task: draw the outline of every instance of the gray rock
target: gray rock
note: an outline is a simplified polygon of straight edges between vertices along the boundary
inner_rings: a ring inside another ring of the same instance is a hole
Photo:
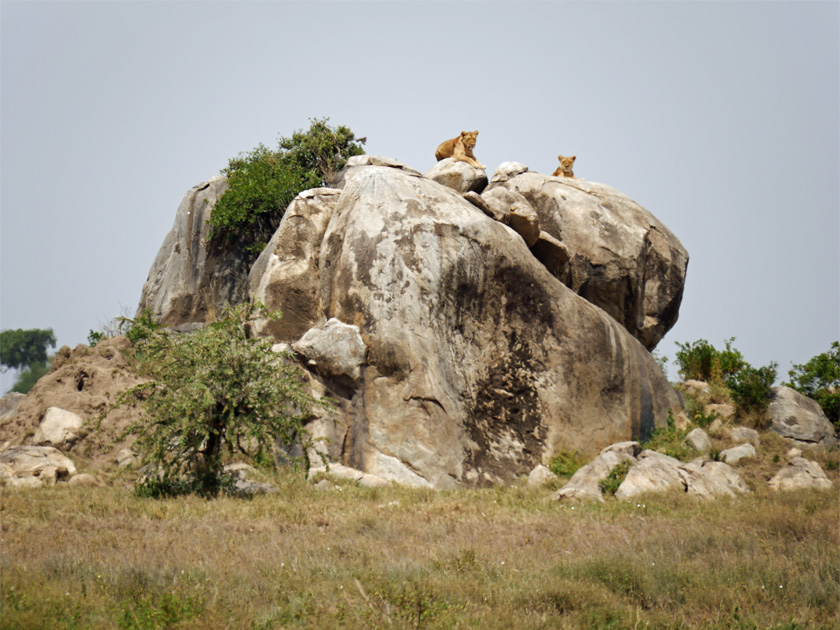
[[[4,451],[0,452],[0,484],[16,487],[35,487],[45,485],[53,485],[58,481],[65,481],[77,473],[76,468],[72,461],[55,448],[47,446],[23,446],[13,446]]]
[[[249,274],[249,289],[251,294],[272,310],[280,310],[283,314],[282,318],[272,321],[258,320],[253,324],[256,335],[273,336],[277,341],[289,343],[297,340],[311,328],[326,322],[318,292],[320,251],[325,232],[339,198],[340,190],[328,188],[320,188],[301,192],[289,205],[278,228],[261,254],[253,265]]]
[[[740,462],[742,459],[755,457],[756,451],[752,443],[744,443],[732,448],[726,449],[720,452],[720,459],[727,464],[734,465]]]
[[[700,428],[696,428],[687,435],[685,442],[690,446],[699,452],[705,454],[709,453],[713,447],[708,436],[704,430]]]
[[[16,392],[9,392],[0,399],[0,421],[1,421],[13,416],[16,412],[17,408],[26,397],[24,394]]]
[[[363,487],[382,487],[388,485],[388,481],[372,474],[367,473],[340,464],[332,463],[328,467],[324,466],[311,467],[308,475],[310,479],[319,474],[331,476],[340,479],[345,479],[353,481]]]
[[[49,407],[43,417],[40,424],[33,437],[34,445],[46,445],[58,447],[68,447],[78,440],[78,432],[83,424],[82,418],[75,413],[56,407]]]
[[[355,381],[361,377],[361,367],[365,364],[366,350],[365,344],[360,335],[358,326],[346,324],[335,318],[331,318],[325,325],[313,328],[306,332],[299,340],[292,344],[294,350],[314,363],[318,370],[334,375],[346,375]]]
[[[729,439],[735,442],[748,442],[758,447],[760,440],[760,436],[756,430],[745,427],[735,427],[729,430],[728,435]]]
[[[775,491],[786,491],[816,488],[817,489],[830,489],[834,486],[827,477],[818,463],[801,457],[795,457],[790,461],[769,481],[769,488]]]
[[[368,166],[378,166],[392,168],[399,170],[408,175],[422,177],[420,172],[390,157],[364,154],[365,155],[353,156],[348,159],[343,169],[338,174],[333,184],[334,188],[342,188],[356,168]]]
[[[641,454],[642,448],[637,442],[629,441],[611,445],[602,450],[594,460],[577,470],[567,484],[555,493],[554,500],[588,500],[603,501],[603,494],[600,484],[618,464],[625,461],[636,462],[636,458]]]
[[[227,188],[227,177],[220,175],[199,184],[187,192],[178,209],[173,227],[165,239],[155,259],[143,288],[137,314],[148,308],[159,323],[180,330],[191,330],[202,326],[227,304],[234,304],[248,300],[248,267],[234,251],[208,250],[209,219],[213,207]]]
[[[132,467],[131,466],[138,462],[137,455],[130,449],[124,448],[119,450],[114,459],[114,461],[120,469]]]
[[[525,165],[517,162],[507,161],[500,164],[492,176],[491,183],[503,183],[523,173],[528,172],[529,168]]]
[[[465,193],[469,191],[480,192],[487,186],[488,182],[486,172],[463,161],[446,158],[439,162],[425,173],[425,177],[460,193]]]
[[[808,446],[832,446],[838,443],[833,426],[817,402],[786,386],[772,388],[772,398],[768,411],[772,430],[783,437]]]
[[[535,467],[528,476],[528,486],[541,486],[549,482],[557,479],[557,475],[548,468],[542,464]]]
[[[86,473],[82,473],[71,477],[67,483],[69,486],[80,487],[96,487],[101,485],[95,476]]]
[[[652,349],[676,322],[683,291],[688,260],[688,254],[678,239],[647,210],[609,186],[586,181],[552,177],[526,171],[500,184],[493,183],[488,191],[500,186],[522,194],[538,213],[541,228],[563,243],[571,255],[570,270],[567,286],[604,310],[620,323],[648,349]]]

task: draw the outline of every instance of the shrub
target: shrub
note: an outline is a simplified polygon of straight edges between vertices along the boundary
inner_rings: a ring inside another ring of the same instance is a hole
[[[815,400],[822,408],[829,420],[840,430],[840,342],[833,341],[829,351],[815,356],[803,365],[795,365],[788,373],[790,380],[786,385]]]
[[[124,432],[138,436],[136,445],[153,472],[141,479],[139,491],[153,497],[195,492],[205,496],[215,495],[232,481],[223,476],[223,457],[238,453],[264,461],[272,455],[275,442],[288,446],[301,445],[305,456],[311,442],[304,426],[312,405],[324,405],[303,390],[298,369],[284,361],[284,356],[271,351],[272,340],[250,338],[248,330],[255,318],[275,318],[280,314],[270,312],[261,304],[242,304],[228,309],[221,320],[193,333],[180,334],[152,325],[142,317],[131,321],[130,327],[141,372],[149,381],[130,389],[120,397],[120,401],[133,400],[143,405],[145,414]]]
[[[569,478],[587,462],[578,452],[569,452],[563,451],[556,454],[550,461],[548,467],[553,473],[559,476]]]
[[[681,344],[677,342],[679,350],[676,354],[676,360],[680,376],[685,380],[692,379],[704,381],[721,382],[727,377],[737,372],[746,364],[741,353],[732,347],[735,337],[725,341],[726,349],[720,352],[704,338],[692,343]]]
[[[694,454],[694,450],[685,443],[686,431],[678,429],[675,425],[675,421],[669,408],[669,414],[667,420],[667,426],[655,429],[647,440],[642,443],[643,448],[649,450],[653,450],[675,458],[681,461],[688,461]]]
[[[222,170],[228,177],[228,188],[219,199],[212,211],[210,219],[210,246],[237,247],[253,263],[277,227],[289,203],[303,190],[324,185],[332,185],[335,175],[349,157],[363,153],[362,145],[367,139],[356,139],[354,133],[347,127],[330,128],[326,119],[312,119],[309,131],[296,131],[291,138],[280,137],[277,150],[272,150],[261,144],[254,149],[229,160],[228,167]]]
[[[767,366],[755,368],[747,364],[737,372],[727,377],[726,384],[737,407],[747,413],[757,412],[763,414],[767,409],[771,395],[771,388],[776,378],[777,363],[772,362]]]
[[[601,490],[606,494],[610,496],[614,496],[618,489],[625,479],[630,468],[633,462],[629,460],[625,460],[616,465],[610,472],[606,478],[602,479],[599,483]]]

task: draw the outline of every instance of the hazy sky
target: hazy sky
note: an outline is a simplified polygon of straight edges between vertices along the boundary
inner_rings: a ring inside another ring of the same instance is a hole
[[[729,336],[754,366],[777,360],[780,374],[826,349],[840,336],[840,9],[839,2],[258,2],[41,2],[2,0],[0,11],[0,322],[1,328],[54,328],[60,345],[76,346],[116,315],[134,314],[146,276],[187,189],[219,172],[233,155],[309,126],[309,118],[325,116],[367,138],[366,152],[394,157],[423,172],[433,165],[436,145],[463,130],[481,130],[475,152],[491,173],[504,160],[520,161],[539,173],[553,173],[557,154],[576,154],[575,175],[615,187],[651,211],[680,238],[691,256],[679,322],[658,346],[669,357],[680,343],[705,338],[720,348]]]

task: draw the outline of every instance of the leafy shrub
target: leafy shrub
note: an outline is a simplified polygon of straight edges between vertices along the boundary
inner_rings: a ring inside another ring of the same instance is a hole
[[[643,448],[649,450],[653,450],[675,458],[681,461],[688,461],[694,454],[693,449],[685,443],[686,431],[677,428],[672,414],[669,408],[669,413],[666,427],[656,428],[648,439],[641,444]]]
[[[747,364],[735,373],[727,377],[726,384],[738,408],[747,413],[764,413],[767,409],[771,395],[770,389],[775,381],[777,365],[774,361],[766,367],[754,368]]]
[[[259,460],[272,453],[275,442],[288,446],[301,445],[304,453],[311,442],[304,426],[312,405],[325,405],[304,391],[298,369],[285,362],[283,355],[271,351],[272,340],[249,337],[250,322],[258,318],[275,318],[280,315],[269,311],[261,304],[243,304],[228,309],[220,321],[190,334],[179,334],[160,327],[144,315],[131,321],[128,331],[134,342],[141,372],[151,380],[127,390],[120,398],[120,403],[133,400],[143,405],[146,414],[127,428],[125,434],[138,435],[136,445],[153,471],[141,480],[139,492],[151,496],[167,496],[194,492],[206,496],[214,495],[231,483],[223,473],[223,458],[238,452]]]
[[[296,131],[291,138],[280,137],[277,150],[272,150],[261,144],[254,149],[229,160],[228,167],[222,170],[228,177],[228,187],[213,208],[210,219],[210,246],[235,246],[253,262],[275,230],[289,203],[303,190],[324,185],[332,185],[335,175],[344,165],[349,157],[363,153],[362,145],[367,139],[356,139],[352,131],[343,125],[333,130],[326,119],[312,119],[309,131]]]
[[[601,489],[606,495],[613,496],[625,479],[632,464],[631,460],[625,460],[616,465],[610,472],[606,478],[602,479],[599,483]]]
[[[569,452],[563,451],[556,454],[550,461],[548,467],[553,473],[559,476],[569,478],[587,462],[578,452]]]
[[[840,342],[833,341],[829,351],[815,356],[803,365],[795,365],[788,373],[790,380],[786,385],[815,400],[822,408],[829,420],[840,430]]]
[[[680,376],[685,380],[691,379],[705,381],[719,382],[738,371],[746,364],[741,353],[732,347],[735,337],[725,340],[726,349],[722,351],[716,350],[714,346],[704,339],[684,344],[677,342],[679,349],[675,357]]]

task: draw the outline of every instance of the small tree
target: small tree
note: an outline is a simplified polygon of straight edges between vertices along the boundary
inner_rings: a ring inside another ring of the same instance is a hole
[[[228,177],[228,188],[213,208],[210,219],[210,246],[238,247],[251,262],[258,256],[277,227],[289,203],[303,190],[332,184],[336,173],[343,167],[349,157],[363,153],[364,138],[357,139],[348,127],[331,128],[325,119],[312,119],[309,131],[297,130],[291,138],[279,137],[278,150],[272,150],[261,144],[257,147],[230,160],[228,167],[222,170]]]
[[[840,430],[840,342],[833,341],[829,351],[815,356],[803,365],[794,365],[789,372],[790,381],[786,385],[813,399],[819,403],[829,420]]]
[[[124,435],[138,435],[136,445],[155,472],[140,482],[140,491],[155,496],[192,492],[207,496],[216,494],[226,483],[223,473],[224,457],[238,452],[261,461],[271,458],[276,441],[288,446],[301,445],[305,456],[310,440],[304,425],[313,405],[324,405],[303,390],[299,372],[283,355],[271,351],[271,340],[250,338],[250,323],[257,318],[276,318],[280,313],[269,312],[262,304],[243,304],[227,310],[221,320],[193,333],[181,334],[151,325],[147,318],[135,320],[131,331],[142,373],[151,380],[126,391],[120,401],[130,397],[142,404],[145,412],[141,419],[129,426]]]
[[[20,370],[11,391],[27,394],[37,381],[49,371],[50,367],[47,349],[56,345],[56,339],[52,329],[16,329],[0,331],[0,363],[4,368]]]

